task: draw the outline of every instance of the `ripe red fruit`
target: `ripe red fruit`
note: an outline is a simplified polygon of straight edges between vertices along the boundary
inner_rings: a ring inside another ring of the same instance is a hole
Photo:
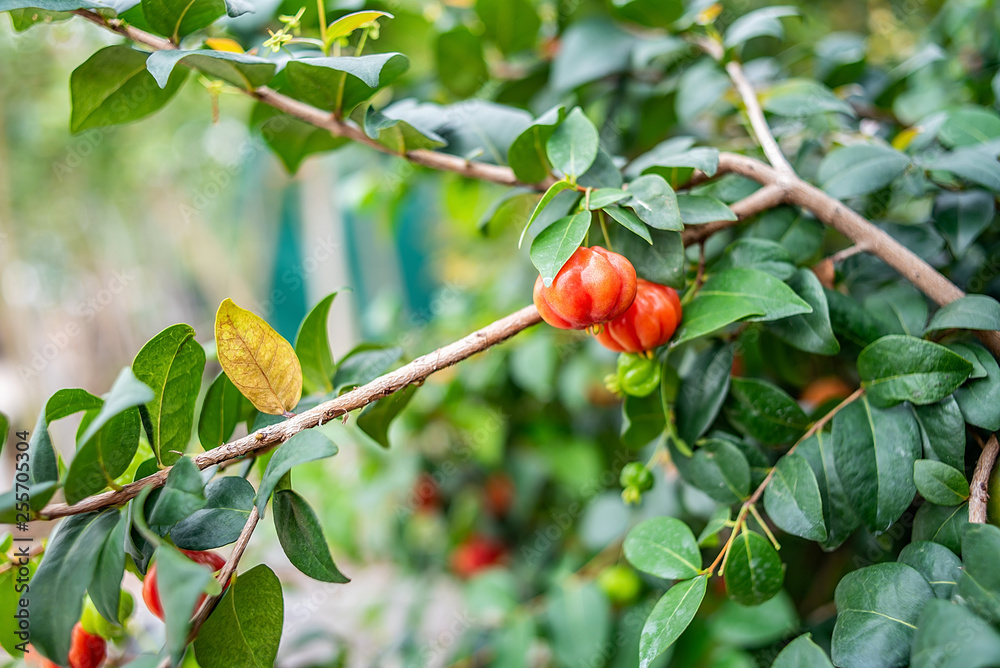
[[[107,642],[99,636],[87,633],[80,622],[77,622],[72,631],[71,647],[68,657],[68,668],[99,668],[104,662],[107,656]],[[26,668],[60,668],[57,664],[41,655],[33,646],[29,645],[24,657]]]
[[[493,473],[488,476],[484,483],[485,504],[488,511],[496,517],[503,517],[507,515],[513,502],[515,491],[514,483],[509,476],[503,473]]]
[[[143,599],[151,613],[160,619],[164,620],[164,614],[157,583],[156,563],[154,563],[147,572],[143,584]],[[220,571],[225,564],[225,559],[214,552],[181,550],[185,555],[197,563],[210,566],[214,573]],[[203,594],[199,599],[191,615],[193,615],[207,597]]]
[[[657,347],[667,342],[674,333],[681,320],[682,312],[680,300],[676,291],[669,287],[639,279],[635,298],[631,306],[619,317],[605,324],[604,329],[596,335],[597,340],[605,347],[617,352],[640,353]]]
[[[533,300],[543,320],[552,326],[562,329],[582,329],[614,319],[628,309],[636,294],[636,275],[634,267],[625,257],[600,247],[587,248],[583,247],[577,249],[558,273],[549,287],[545,287],[542,278],[538,277],[534,287]]]
[[[451,555],[451,568],[459,577],[468,578],[478,572],[489,568],[502,562],[505,557],[505,547],[499,542],[489,537],[474,535],[459,545]]]

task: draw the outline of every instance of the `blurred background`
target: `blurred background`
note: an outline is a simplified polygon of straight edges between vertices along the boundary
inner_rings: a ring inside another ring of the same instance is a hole
[[[95,49],[121,40],[78,19],[16,30],[6,14],[0,22],[0,404],[15,428],[31,428],[45,399],[61,387],[80,387],[101,395],[147,340],[168,325],[186,321],[209,346],[216,307],[226,296],[263,316],[289,340],[311,306],[338,289],[329,325],[336,360],[364,339],[401,347],[406,360],[432,350],[529,303],[535,271],[515,241],[527,213],[522,200],[491,212],[504,188],[426,171],[359,146],[311,156],[293,176],[246,124],[253,104],[243,95],[222,93],[216,122],[209,90],[193,75],[164,110],[135,124],[70,134],[69,76]],[[385,451],[348,425],[324,428],[342,449],[334,459],[296,469],[296,489],[316,507],[339,566],[354,582],[335,586],[310,581],[288,564],[268,523],[262,523],[242,567],[266,560],[286,585],[285,631],[280,666],[635,666],[638,632],[659,588],[626,568],[614,572],[626,528],[646,515],[670,513],[706,521],[715,504],[665,471],[639,509],[622,505],[617,473],[625,462],[643,458],[620,443],[620,402],[603,387],[616,358],[581,335],[539,327],[429,380],[391,431],[392,449]],[[538,115],[557,102],[578,103],[601,125],[605,149],[632,158],[672,135],[692,135],[708,145],[753,148],[738,121],[686,114],[677,92],[692,54],[657,31],[612,16],[615,5],[594,0],[530,3],[540,30],[532,48],[511,59],[487,38],[460,69],[439,47],[439,35],[463,24],[480,37],[485,29],[466,1],[399,1],[384,3],[328,2],[329,11],[380,8],[393,12],[373,50],[406,52],[412,67],[387,96],[449,103],[467,97],[498,101]],[[783,72],[818,78],[833,87],[894,72],[904,89],[888,111],[910,123],[939,107],[993,94],[997,27],[993,3],[922,1],[854,0],[800,3],[802,18],[786,22],[787,40],[759,40],[744,55],[758,77]],[[678,646],[672,666],[767,666],[774,643],[802,624],[828,636],[832,621],[825,586],[854,565],[833,559],[753,614],[718,597]],[[565,51],[574,42],[561,32],[588,19],[622,33],[627,57],[612,68]],[[258,12],[228,23],[247,48],[264,40],[277,3],[258,2]],[[72,453],[74,423],[66,419],[52,430],[56,447]],[[137,643],[154,648],[161,626],[140,615]],[[968,76],[981,69],[981,92],[946,83],[956,71]],[[784,132],[837,133],[819,117]],[[726,3],[732,17],[768,3]],[[816,547],[788,537],[788,553]],[[471,563],[501,566],[470,577]],[[285,0],[278,10],[292,15],[299,6]],[[928,42],[928,35],[952,45],[946,51]],[[925,81],[933,81],[935,96],[923,95]],[[709,104],[733,106],[722,96]]]

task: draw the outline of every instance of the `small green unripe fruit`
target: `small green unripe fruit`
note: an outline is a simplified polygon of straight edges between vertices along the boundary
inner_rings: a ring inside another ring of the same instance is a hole
[[[659,388],[661,379],[661,365],[656,359],[636,354],[624,353],[619,356],[617,367],[617,379],[618,387],[626,394],[637,397],[647,396]]]
[[[114,640],[123,636],[124,630],[122,626],[131,615],[134,608],[134,598],[128,591],[121,591],[118,610],[119,625],[113,624],[104,618],[99,612],[89,596],[85,597],[83,610],[80,622],[84,630],[89,634],[102,637],[106,640]]]
[[[639,595],[641,588],[641,581],[633,569],[627,566],[619,564],[605,569],[598,578],[598,585],[613,603],[620,605],[626,605],[634,601]]]
[[[652,473],[643,465],[638,462],[631,462],[623,467],[620,476],[620,484],[625,488],[633,487],[640,492],[644,492],[649,490],[653,487],[654,481]]]

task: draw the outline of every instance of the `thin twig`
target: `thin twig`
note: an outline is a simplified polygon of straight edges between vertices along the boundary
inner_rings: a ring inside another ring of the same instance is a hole
[[[837,264],[857,254],[864,252],[865,248],[860,244],[856,244],[836,252],[827,259],[833,264]]]
[[[989,496],[988,491],[988,482],[995,465],[1000,447],[996,434],[993,434],[984,447],[976,465],[970,486],[969,513],[969,523],[986,523]]]
[[[275,425],[263,428],[244,437],[195,456],[191,459],[201,469],[281,444],[300,431],[318,426],[409,386],[423,381],[432,374],[502,342],[542,320],[533,304],[503,318],[459,340],[421,357],[398,369],[382,376],[369,383]],[[136,496],[146,487],[161,487],[170,471],[169,467],[142,479],[123,486],[119,489],[95,495],[73,505],[58,503],[47,506],[38,513],[39,519],[51,519],[98,510],[106,507],[122,505]]]

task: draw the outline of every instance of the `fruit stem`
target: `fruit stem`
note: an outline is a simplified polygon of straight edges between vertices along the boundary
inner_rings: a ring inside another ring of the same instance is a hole
[[[611,243],[608,231],[603,210],[598,212],[598,217],[605,242],[607,245],[608,250],[613,252],[614,250]],[[588,197],[589,195],[589,189],[588,191]]]

